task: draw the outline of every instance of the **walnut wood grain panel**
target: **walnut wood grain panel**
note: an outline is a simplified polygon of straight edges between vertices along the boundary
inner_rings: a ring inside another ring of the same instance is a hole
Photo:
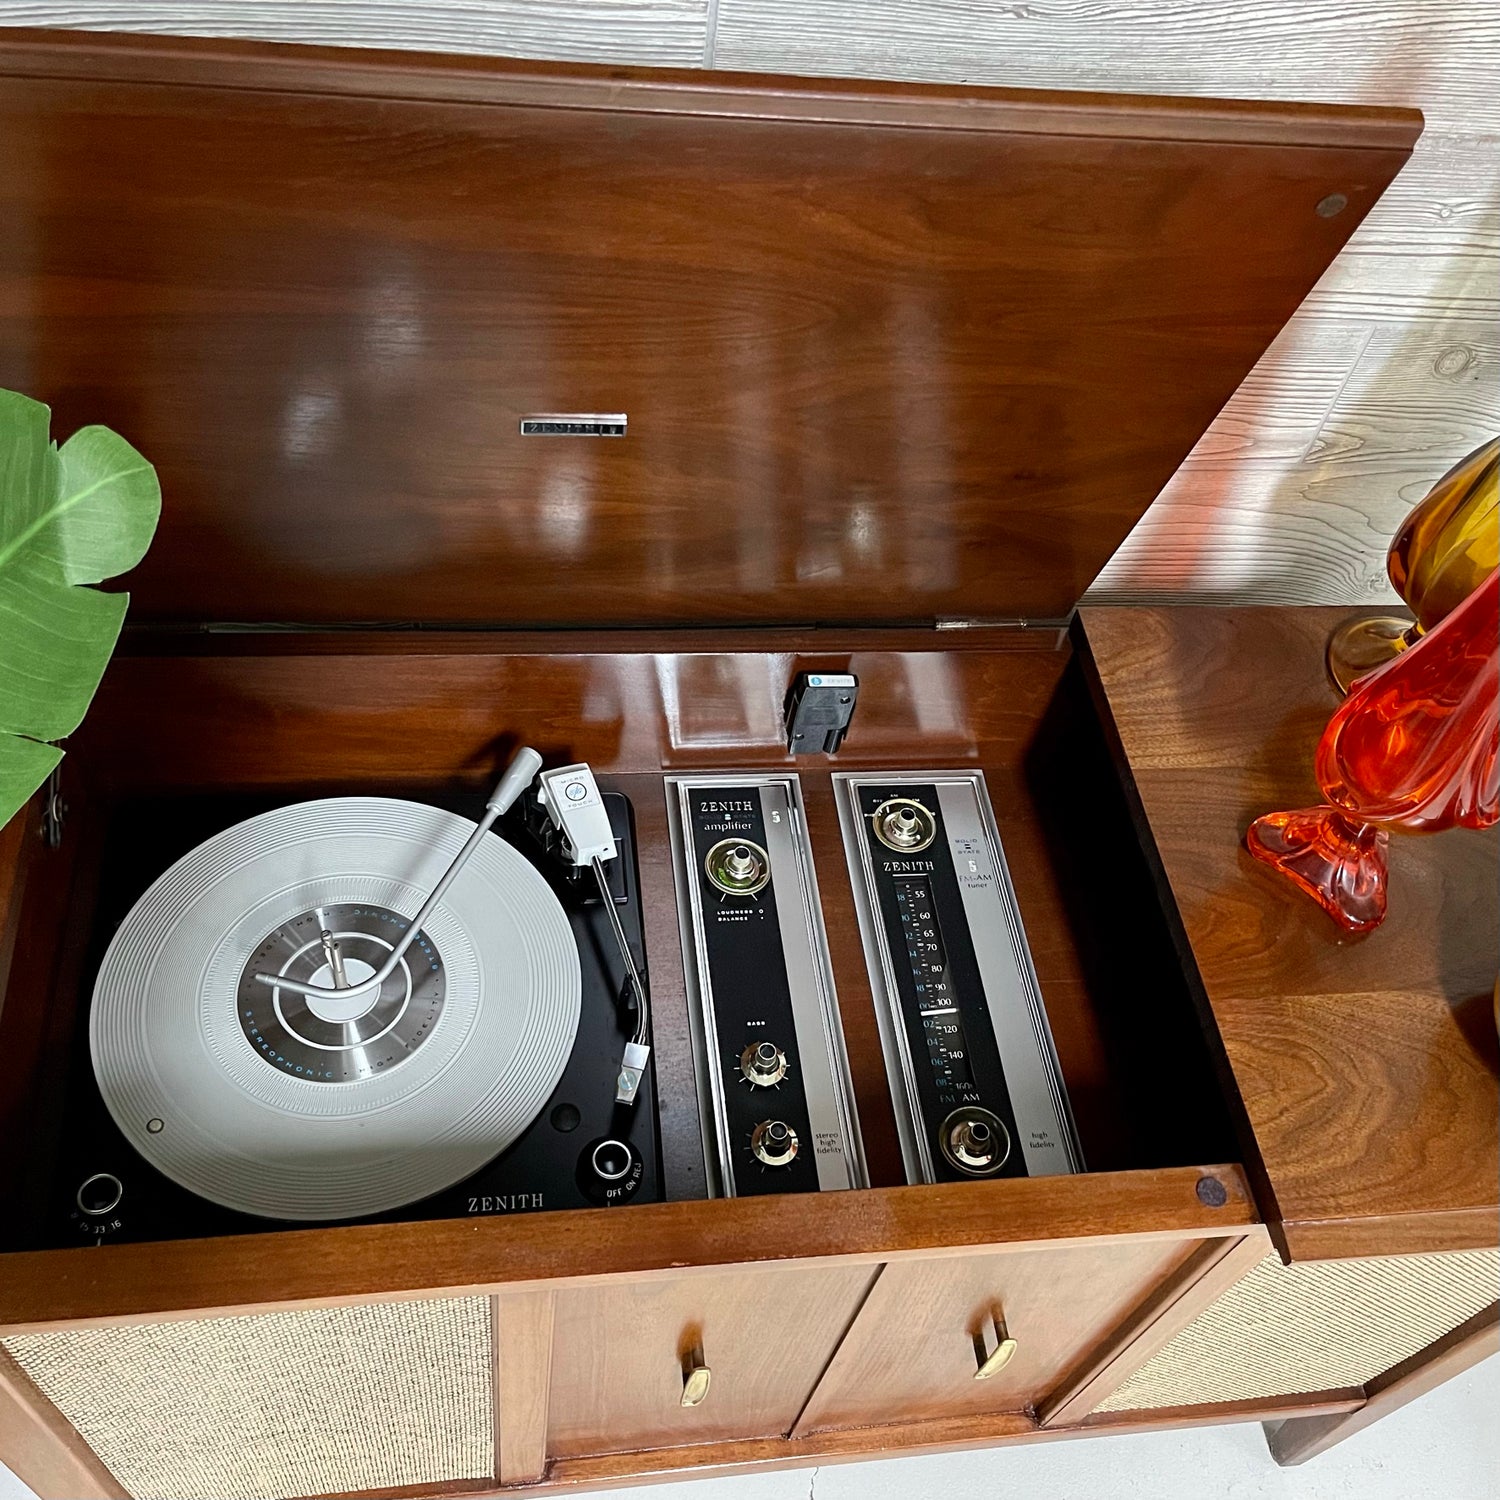
[[[1110,1235],[1165,1241],[1235,1233],[1259,1221],[1244,1178],[1236,1166],[1223,1166],[679,1203],[459,1221],[371,1224],[236,1237],[10,1254],[0,1281],[0,1332],[26,1332],[61,1323],[93,1325],[256,1310],[282,1303],[321,1305],[517,1290],[551,1282],[605,1283],[610,1277],[784,1262],[792,1252],[801,1260],[851,1257],[872,1266],[909,1255],[939,1256],[1015,1244],[1053,1244]],[[1205,1206],[1196,1188],[1204,1175],[1212,1175],[1227,1191],[1223,1206]]]
[[[1088,1361],[1072,1373],[1037,1408],[1038,1421],[1045,1427],[1065,1426],[1081,1420],[1227,1290],[1258,1265],[1270,1249],[1267,1233],[1257,1230],[1237,1240],[1224,1239],[1207,1242],[1089,1357]]]
[[[788,1433],[861,1306],[876,1273],[868,1264],[809,1269],[789,1266],[563,1290],[557,1293],[548,1443],[552,1456],[561,1457]],[[684,1361],[699,1355],[712,1372],[707,1398],[692,1408],[682,1406]]]
[[[1312,29],[1285,12],[1204,11],[1189,0],[1163,0],[1104,11],[1087,0],[1072,0],[1026,15],[980,3],[845,5],[836,0],[737,0],[714,7],[706,60],[728,66],[1056,87],[1109,88],[1420,105],[1430,125],[1409,163],[1288,325],[1312,357],[1283,359],[1274,346],[1245,383],[1257,386],[1254,419],[1233,400],[1106,569],[1094,593],[1117,601],[1223,597],[1331,602],[1384,596],[1383,546],[1420,487],[1468,449],[1466,409],[1486,405],[1490,430],[1500,418],[1500,381],[1482,365],[1465,367],[1465,345],[1482,354],[1496,321],[1500,252],[1497,48],[1485,45],[1486,0],[1446,6],[1439,21],[1424,0],[1354,0],[1325,6]],[[505,41],[488,49],[523,55],[678,58],[682,27],[658,19],[658,6],[603,13],[575,4],[544,11],[493,0],[465,9],[463,23],[421,6],[302,5],[194,6],[191,12],[115,0],[106,6],[0,4],[0,16],[23,20],[220,31],[307,40],[484,50],[502,21]],[[1394,421],[1342,420],[1329,452],[1315,437],[1328,381],[1345,349],[1368,341],[1372,328],[1384,335],[1351,383],[1400,413]],[[1365,456],[1393,438],[1403,452],[1372,466]],[[1230,469],[1223,457],[1232,443],[1252,462]],[[1286,444],[1310,419],[1314,431],[1292,452]],[[1473,346],[1475,319],[1487,337]],[[673,51],[631,53],[648,45]]]
[[[1243,1149],[1264,1179],[1263,1202],[1295,1256],[1323,1257],[1463,1248],[1495,1243],[1500,1175],[1496,1080],[1500,1065],[1489,995],[1499,963],[1500,897],[1493,879],[1500,833],[1468,831],[1392,839],[1389,917],[1380,929],[1358,940],[1343,935],[1314,904],[1249,859],[1240,846],[1244,829],[1258,813],[1320,800],[1312,774],[1313,748],[1336,702],[1323,674],[1326,633],[1347,613],[1339,610],[1152,610],[1091,608],[1083,614],[1084,632],[1184,951],[1223,1047],[1247,1127]]]
[[[1049,634],[1024,646],[992,651],[933,649],[944,640],[928,631],[923,650],[886,650],[830,630],[784,650],[658,650],[613,650],[602,634],[520,652],[490,636],[486,650],[458,655],[396,654],[287,655],[272,651],[202,656],[122,656],[112,662],[77,743],[100,785],[119,791],[296,785],[485,783],[505,745],[521,739],[557,760],[587,759],[601,774],[712,767],[797,765],[786,751],[781,712],[785,692],[798,670],[851,670],[861,677],[860,703],[839,763],[895,766],[1016,761],[1055,692],[1068,658]]]
[[[1500,839],[1489,831],[1461,829],[1425,838],[1395,836],[1390,855],[1387,920],[1364,940],[1355,941],[1317,911],[1309,899],[1240,850],[1240,839],[1253,818],[1274,808],[1315,806],[1321,799],[1309,765],[1322,724],[1308,736],[1269,734],[1264,763],[1250,762],[1237,771],[1190,769],[1140,771],[1134,776],[1198,960],[1217,990],[1269,1010],[1300,995],[1410,994],[1426,1016],[1418,1026],[1447,1023],[1475,1033],[1462,1064],[1493,1072],[1494,1054],[1461,1009],[1493,986],[1500,939],[1490,937],[1498,903],[1491,879]],[[1329,1017],[1328,1033],[1340,1031]]]
[[[1243,1403],[1158,1413],[1149,1421],[1121,1418],[1054,1430],[1039,1429],[1028,1414],[1016,1412],[975,1415],[948,1419],[890,1423],[868,1428],[824,1429],[788,1440],[764,1439],[555,1461],[537,1492],[548,1493],[612,1488],[636,1480],[705,1479],[919,1454],[952,1453],[1100,1435],[1177,1429],[1303,1415],[1346,1413],[1360,1406],[1362,1392],[1330,1393],[1274,1409]]]
[[[1494,1205],[1468,1206],[1415,1214],[1368,1216],[1354,1215],[1341,1219],[1284,1220],[1273,1226],[1273,1236],[1279,1245],[1292,1245],[1299,1260],[1332,1260],[1384,1254],[1397,1238],[1404,1253],[1415,1254],[1490,1247],[1500,1242],[1500,1210]],[[1273,1210],[1272,1199],[1257,1198],[1266,1203],[1268,1216]]]
[[[898,85],[680,78],[428,56],[411,60],[214,43],[32,36],[11,44],[0,80],[0,152],[16,166],[0,183],[0,274],[26,293],[0,325],[0,379],[52,403],[61,432],[87,419],[116,426],[154,460],[169,498],[153,549],[131,578],[136,619],[586,624],[927,620],[943,616],[1062,619],[1406,159],[1418,123],[1409,113],[1006,96]],[[625,439],[522,438],[519,418],[541,411],[628,413]],[[884,129],[830,117],[845,96],[904,114]],[[411,97],[437,78],[474,103]],[[1333,191],[1349,201],[1334,218],[1313,211]]]
[[[550,1289],[495,1295],[491,1300],[495,1459],[494,1474],[502,1485],[528,1483],[540,1478],[546,1470],[548,1405],[551,1382],[555,1300]]]
[[[1029,1409],[1042,1402],[1088,1347],[1104,1338],[1190,1260],[1198,1247],[1191,1242],[1090,1245],[890,1264],[886,1266],[796,1426],[798,1435],[826,1428]],[[991,1317],[997,1308],[1018,1348],[1008,1364],[984,1382],[974,1379],[979,1363],[976,1339],[989,1354],[997,1343]]]
[[[869,1428],[828,1429],[791,1439],[769,1438],[728,1441],[552,1461],[545,1479],[524,1492],[545,1494],[607,1491],[637,1482],[723,1478],[887,1457],[958,1452],[1101,1435],[1181,1429],[1207,1425],[1347,1413],[1358,1408],[1364,1399],[1361,1391],[1328,1392],[1270,1407],[1262,1403],[1234,1403],[1154,1412],[1149,1420],[1129,1415],[1087,1421],[1080,1426],[1048,1430],[1038,1428],[1029,1413],[1000,1413],[924,1422],[897,1422]],[[329,1496],[325,1500],[428,1500],[432,1496],[498,1497],[516,1492],[498,1490],[482,1482],[450,1482],[439,1486],[378,1492],[375,1496]]]
[[[1403,1252],[1435,1247],[1419,1241],[1426,1219],[1449,1217],[1447,1249],[1496,1241],[1497,1099],[1492,1003],[1485,990],[1450,1008],[1433,989],[1393,986],[1381,991],[1298,994],[1239,1002],[1226,1050],[1251,1119],[1265,1123],[1257,1132],[1282,1214],[1291,1224],[1397,1217],[1412,1221],[1401,1230]],[[1317,1036],[1308,1036],[1307,1012],[1318,1015]],[[1466,1231],[1456,1222],[1461,1211],[1473,1217]],[[1368,1240],[1354,1253],[1370,1253]]]
[[[126,1493],[75,1430],[8,1353],[0,1349],[0,1459],[20,1481],[45,1500],[129,1500]]]
[[[173,35],[142,41],[122,36],[59,36],[54,30],[7,29],[6,72],[25,77],[77,79],[79,47],[89,51],[89,77],[116,82],[160,83],[468,103],[561,106],[652,113],[699,113],[731,118],[911,126],[973,133],[1030,128],[1083,136],[1128,134],[1152,140],[1275,142],[1297,129],[1310,144],[1409,149],[1422,127],[1420,112],[1403,108],[1327,106],[1299,101],[1272,107],[1236,99],[1187,100],[1116,93],[955,87],[742,73],[578,65],[322,47],[266,45],[229,38],[213,41]],[[578,81],[592,79],[598,86],[591,96],[579,90]]]

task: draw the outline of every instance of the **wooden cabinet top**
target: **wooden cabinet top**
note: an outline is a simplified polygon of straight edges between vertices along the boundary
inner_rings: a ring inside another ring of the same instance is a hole
[[[1392,839],[1389,914],[1383,926],[1360,938],[1341,933],[1312,902],[1253,861],[1241,845],[1246,826],[1263,811],[1318,803],[1313,748],[1337,700],[1323,673],[1323,643],[1346,609],[1093,608],[1082,611],[1080,632],[1118,735],[1120,759],[1198,996],[1217,1030],[1258,1198],[1292,1259],[1415,1252],[1493,1244],[1497,1233],[1497,1083],[1500,1055],[1492,1009],[1500,918],[1496,873],[1500,831],[1462,831]]]

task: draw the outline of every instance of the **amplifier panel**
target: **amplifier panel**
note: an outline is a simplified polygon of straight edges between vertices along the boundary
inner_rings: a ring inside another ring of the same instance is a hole
[[[667,789],[687,985],[710,1183],[717,1196],[845,1189],[868,1184],[798,781],[795,774],[667,777]]]

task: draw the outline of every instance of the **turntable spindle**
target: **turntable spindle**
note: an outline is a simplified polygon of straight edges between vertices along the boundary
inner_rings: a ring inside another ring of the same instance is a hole
[[[339,944],[335,941],[334,934],[325,928],[320,934],[320,939],[335,988],[342,990],[350,989],[350,982],[347,976]]]

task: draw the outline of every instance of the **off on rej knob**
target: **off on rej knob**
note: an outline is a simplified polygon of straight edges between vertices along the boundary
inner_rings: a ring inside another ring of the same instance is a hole
[[[629,1176],[633,1166],[634,1160],[630,1147],[623,1142],[615,1139],[605,1139],[595,1145],[590,1155],[590,1165],[594,1174],[601,1182],[609,1184],[620,1182]]]
[[[793,1128],[778,1119],[761,1123],[755,1126],[751,1136],[751,1149],[756,1158],[767,1166],[782,1167],[789,1165],[797,1154],[799,1141]]]
[[[772,1087],[780,1083],[787,1075],[788,1065],[784,1051],[768,1040],[746,1046],[740,1057],[740,1068],[745,1079],[753,1085],[761,1087]]]

